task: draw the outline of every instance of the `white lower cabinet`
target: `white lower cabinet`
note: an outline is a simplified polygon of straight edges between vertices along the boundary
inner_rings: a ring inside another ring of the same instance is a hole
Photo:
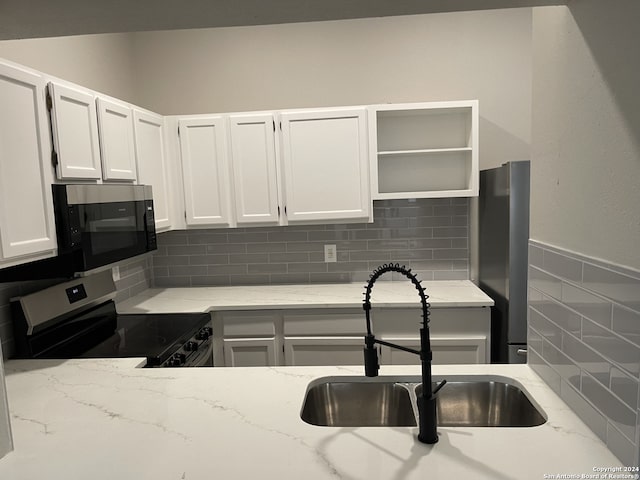
[[[363,312],[359,309],[298,309],[263,312],[219,312],[214,315],[214,361],[216,366],[262,366],[279,365],[302,366],[341,365],[364,365],[363,354],[366,325]],[[490,362],[490,309],[482,307],[468,308],[444,308],[432,309],[430,325],[430,336],[434,364],[477,364]],[[372,313],[373,331],[377,338],[416,350],[420,349],[419,330],[421,321],[419,308],[373,308]],[[385,346],[378,346],[381,365],[416,365],[420,363],[419,355]]]
[[[434,364],[463,364],[490,363],[490,334],[491,328],[490,307],[474,307],[472,308],[431,308],[430,313],[429,332]],[[374,334],[380,339],[416,350],[420,348],[419,330],[422,323],[420,308],[384,308],[372,310],[372,320],[374,327]],[[381,347],[380,364],[419,364],[420,360],[418,356],[408,352],[388,347]]]
[[[277,311],[239,311],[235,312],[217,312],[213,313],[214,355],[214,366],[235,366],[239,367],[254,366],[276,366],[283,365],[282,328],[282,315]]]
[[[224,339],[224,354],[225,366],[239,367],[258,366],[272,366],[279,365],[277,358],[276,338],[241,338],[239,339]]]
[[[286,311],[283,317],[283,324],[285,364],[299,366],[334,365],[358,365],[363,363],[364,334],[366,325],[362,312],[351,309],[329,310],[327,311],[310,309]]]

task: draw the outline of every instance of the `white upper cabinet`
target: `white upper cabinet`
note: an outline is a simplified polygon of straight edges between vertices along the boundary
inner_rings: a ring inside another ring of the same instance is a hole
[[[229,205],[229,176],[228,155],[226,141],[225,119],[221,116],[183,119],[179,120],[180,151],[182,160],[184,182],[186,218],[187,225],[214,225],[227,226],[231,225],[231,217]]]
[[[104,180],[131,181],[136,181],[136,161],[134,148],[133,113],[131,107],[102,98],[97,98],[97,107],[100,142],[100,148],[102,164],[102,176]]]
[[[230,115],[229,120],[229,130],[231,161],[233,173],[234,196],[237,224],[277,224],[279,220],[278,191],[275,138],[275,121],[272,113],[252,115]]]
[[[55,230],[51,189],[52,175],[50,164],[51,149],[49,139],[45,101],[45,82],[42,76],[20,68],[0,63],[0,152],[0,266],[8,266],[54,255],[56,247]]]
[[[52,100],[52,121],[54,148],[57,153],[57,165],[56,170],[58,179],[88,179],[97,180],[102,178],[98,134],[98,129],[95,96],[89,93],[51,82],[49,86]]]
[[[371,209],[369,186],[369,163],[366,120],[367,116],[364,108],[285,112],[280,115],[282,134],[282,163],[285,182],[286,214],[289,223],[314,221],[349,220],[368,220]]]
[[[371,155],[371,190],[373,199],[477,196],[479,187],[478,134],[478,100],[461,101],[381,105],[369,107],[369,136]]]
[[[134,110],[134,122],[135,148],[138,171],[138,177],[139,183],[152,186],[156,230],[161,231],[166,230],[171,227],[167,178],[167,159],[165,153],[163,137],[163,117],[161,116],[138,110]]]

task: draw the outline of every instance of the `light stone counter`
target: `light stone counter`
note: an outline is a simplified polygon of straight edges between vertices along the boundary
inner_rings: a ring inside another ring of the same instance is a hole
[[[224,310],[280,309],[293,308],[358,308],[362,306],[363,296],[365,289],[362,283],[344,284],[296,285],[247,286],[227,287],[159,288],[149,289],[138,295],[118,304],[118,313],[171,313],[202,312]],[[480,307],[493,305],[494,301],[470,281],[426,281],[422,284],[433,308],[448,307]],[[418,293],[410,282],[378,281],[372,291],[372,306],[377,307],[419,307]]]
[[[440,442],[432,447],[416,441],[416,428],[337,428],[310,426],[298,417],[308,383],[321,376],[362,375],[362,367],[318,367],[135,369],[140,360],[10,361],[5,366],[15,450],[0,461],[0,478],[10,480],[116,480],[305,479],[421,479],[472,479],[476,480],[543,479],[545,474],[594,474],[593,467],[616,467],[620,462],[527,365],[434,366],[434,372],[452,379],[454,375],[499,375],[514,378],[524,386],[549,419],[544,425],[530,428],[439,428]],[[419,375],[419,367],[382,367],[381,375]]]

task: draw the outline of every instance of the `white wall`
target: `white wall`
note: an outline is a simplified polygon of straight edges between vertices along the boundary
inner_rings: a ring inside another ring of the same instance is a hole
[[[531,103],[531,9],[525,8],[276,25],[14,40],[0,42],[0,56],[164,114],[206,113],[251,110],[478,98],[480,102],[481,168],[493,167],[508,160],[529,158]]]
[[[204,113],[304,107],[479,98],[480,102],[481,167],[494,166],[508,160],[529,158],[531,86],[531,9],[502,10],[424,15],[279,25],[137,33],[133,37],[137,99],[141,105],[164,114]]]
[[[105,34],[68,37],[0,41],[0,57],[13,61],[118,98],[135,103],[134,84],[132,77],[133,65],[130,34]]]
[[[640,3],[635,0],[618,0],[611,2],[581,0],[572,3],[570,7],[548,7],[533,9],[533,92],[531,238],[542,242],[632,268],[640,269],[640,96],[637,89],[640,84],[640,59],[636,51],[640,41],[640,31],[636,23],[640,17]]]

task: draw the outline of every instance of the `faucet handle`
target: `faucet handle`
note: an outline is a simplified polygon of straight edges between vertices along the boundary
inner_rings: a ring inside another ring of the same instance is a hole
[[[435,397],[437,393],[447,382],[446,378],[441,381],[432,392],[432,397]]]

